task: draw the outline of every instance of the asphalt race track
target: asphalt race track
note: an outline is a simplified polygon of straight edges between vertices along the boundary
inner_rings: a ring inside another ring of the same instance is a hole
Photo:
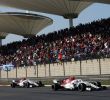
[[[4,87],[0,87],[0,100],[110,100],[110,89],[105,90],[101,91],[90,91],[92,92],[88,91],[83,92],[75,91],[52,91],[50,87],[46,87],[32,88],[18,88]]]

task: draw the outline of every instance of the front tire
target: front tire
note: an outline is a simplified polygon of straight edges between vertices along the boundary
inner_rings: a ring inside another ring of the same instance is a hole
[[[39,81],[38,83],[39,87],[43,87],[45,85],[41,82],[43,81]]]
[[[15,83],[11,83],[11,87],[14,88],[16,87],[16,84]]]
[[[82,84],[79,84],[78,89],[78,91],[82,91],[81,92],[86,90],[86,85],[84,83],[80,83]]]
[[[57,84],[53,84],[52,86],[52,90],[57,91],[59,89],[59,85]]]

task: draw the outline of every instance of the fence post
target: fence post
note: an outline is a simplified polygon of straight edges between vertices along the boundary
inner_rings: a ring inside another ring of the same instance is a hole
[[[49,63],[49,78],[51,75],[50,64],[50,60]]]
[[[8,66],[7,68],[7,80],[8,78]]]
[[[38,63],[36,67],[37,67],[37,79],[38,77],[38,73],[39,75],[38,70]]]
[[[17,77],[17,65],[16,67],[16,79]]]
[[[99,75],[101,75],[101,62],[99,57]]]
[[[26,76],[27,79],[27,66],[25,66]]]
[[[0,70],[0,79],[1,77],[1,68]]]
[[[80,75],[82,75],[82,62],[80,58]]]
[[[34,75],[36,75],[36,65],[34,65]]]
[[[63,74],[65,77],[65,69],[64,60],[63,63]]]
[[[45,78],[46,76],[46,64],[44,62],[45,72]]]

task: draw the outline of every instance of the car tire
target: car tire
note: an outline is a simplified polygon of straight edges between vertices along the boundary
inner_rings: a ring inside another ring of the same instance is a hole
[[[101,87],[101,82],[97,81],[96,84],[98,87]]]
[[[31,87],[30,86],[29,82],[25,83],[24,82],[24,87],[27,88]]]
[[[107,87],[106,86],[102,86],[102,90],[107,90]]]
[[[16,86],[15,82],[14,84],[13,82],[11,85],[12,88],[15,88]]]
[[[59,89],[59,85],[57,84],[53,84],[52,86],[52,90],[57,91]]]
[[[85,91],[86,89],[86,85],[83,83],[82,83],[78,85],[78,91]]]
[[[39,81],[38,83],[39,87],[41,87],[45,85],[41,82],[43,81]]]

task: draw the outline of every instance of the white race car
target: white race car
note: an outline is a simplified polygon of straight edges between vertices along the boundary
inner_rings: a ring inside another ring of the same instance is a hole
[[[25,78],[21,78],[21,79],[12,80],[11,86],[12,88],[19,87],[23,87],[27,88],[32,87],[41,87],[45,85],[41,83],[43,82],[39,81],[35,82],[31,80]]]
[[[87,91],[97,90],[101,90],[106,89],[106,87],[101,85],[101,83],[96,81],[90,81],[92,82],[86,81],[81,80],[83,79],[75,79],[74,77],[70,77],[59,81],[55,79],[54,81],[53,79],[52,90],[57,91],[58,90],[62,90],[60,89],[65,90],[65,89],[68,90],[73,90],[84,91],[89,90]]]

